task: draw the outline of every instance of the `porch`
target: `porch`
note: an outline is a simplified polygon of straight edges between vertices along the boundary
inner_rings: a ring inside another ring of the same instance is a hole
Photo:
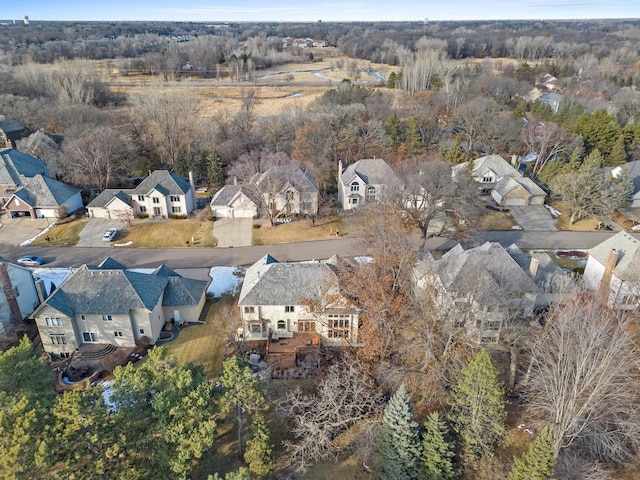
[[[319,350],[320,339],[317,333],[309,332],[287,332],[291,335],[284,338],[282,334],[274,335],[270,335],[266,350],[266,363],[275,368],[279,368],[284,369],[296,367],[297,356],[300,351],[307,350]]]

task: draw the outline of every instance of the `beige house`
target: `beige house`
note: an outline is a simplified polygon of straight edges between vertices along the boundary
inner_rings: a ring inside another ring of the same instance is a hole
[[[622,231],[616,234],[589,250],[589,257],[585,269],[583,277],[586,288],[594,290],[599,290],[610,306],[625,310],[634,310],[640,306],[640,240],[626,232]]]
[[[77,348],[85,344],[111,344],[118,347],[132,347],[143,337],[147,337],[151,344],[155,344],[166,322],[184,323],[197,321],[204,306],[207,282],[182,277],[163,264],[151,273],[141,273],[129,270],[110,257],[97,266],[84,265],[67,278],[40,306],[33,314],[45,351],[57,357],[68,357]]]
[[[259,200],[251,189],[238,185],[226,185],[216,192],[213,197],[210,204],[213,213],[216,218],[252,218],[258,215]]]
[[[340,294],[337,276],[332,265],[326,262],[315,261],[309,262],[281,263],[271,256],[267,254],[247,270],[239,297],[239,304],[242,326],[238,334],[240,339],[247,341],[263,341],[293,338],[299,333],[315,333],[321,338],[324,345],[358,345],[358,311]]]
[[[344,210],[351,210],[369,203],[382,202],[388,193],[399,190],[402,185],[400,179],[390,166],[382,159],[362,159],[350,165],[343,169],[342,162],[339,162],[338,171],[338,200]]]
[[[186,216],[193,211],[196,205],[195,187],[191,173],[189,179],[167,170],[156,170],[147,177],[134,189],[106,189],[86,206],[90,217],[95,218],[121,219],[131,215],[146,215],[152,217]]]

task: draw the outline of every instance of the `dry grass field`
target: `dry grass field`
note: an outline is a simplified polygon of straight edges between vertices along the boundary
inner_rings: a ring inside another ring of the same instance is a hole
[[[125,244],[131,241],[130,247],[164,248],[181,247],[214,247],[217,243],[217,239],[212,235],[213,223],[209,221],[202,221],[198,219],[167,219],[160,221],[149,221],[138,223],[123,230],[117,240],[117,244]]]
[[[577,231],[595,231],[599,222],[595,217],[588,217],[578,221],[571,225],[569,224],[570,216],[570,210],[564,202],[550,202],[550,205],[563,214],[556,219],[556,227],[558,230]]]
[[[86,225],[88,221],[87,219],[79,219],[63,224],[55,225],[48,231],[46,235],[41,235],[32,242],[32,245],[37,246],[74,246],[79,240],[79,233]]]
[[[275,244],[291,242],[297,242],[335,238],[337,230],[340,236],[351,235],[354,230],[339,216],[317,219],[314,227],[310,219],[306,219],[296,220],[286,224],[281,224],[271,228],[268,220],[262,219],[256,223],[262,225],[258,228],[254,228],[253,233],[253,244],[258,245]]]

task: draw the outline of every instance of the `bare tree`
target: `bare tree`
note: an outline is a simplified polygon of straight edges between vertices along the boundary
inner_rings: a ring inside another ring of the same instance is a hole
[[[471,178],[467,175],[463,175],[459,178],[452,179],[450,163],[436,160],[428,161],[421,160],[403,165],[397,170],[405,189],[396,193],[393,198],[393,202],[402,213],[405,220],[413,226],[419,228],[423,239],[439,236],[446,237],[460,235],[460,226],[463,222],[468,226],[477,213],[478,197],[477,187]]]
[[[542,424],[546,424],[551,428],[557,455],[561,450],[577,447],[598,461],[622,463],[634,458],[640,446],[640,418],[637,414],[640,387],[638,346],[632,339],[632,321],[622,312],[608,308],[601,298],[590,292],[576,292],[552,310],[544,331],[536,339],[533,346],[533,368],[525,393],[530,414]]]
[[[573,151],[576,146],[576,137],[556,124],[551,122],[528,122],[521,132],[521,137],[527,151],[537,153],[536,159],[533,169],[533,174],[537,175],[549,161],[560,155]]]
[[[366,369],[354,358],[345,358],[338,364],[332,366],[324,379],[320,381],[315,395],[304,394],[299,387],[288,393],[285,399],[278,404],[278,411],[293,422],[291,432],[299,442],[286,442],[290,462],[301,470],[312,464],[335,456],[343,449],[335,441],[338,436],[356,425],[365,425],[377,422],[383,406],[383,401],[371,378],[367,376]]]

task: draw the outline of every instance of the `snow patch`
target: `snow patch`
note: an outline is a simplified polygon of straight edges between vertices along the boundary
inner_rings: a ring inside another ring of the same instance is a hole
[[[52,286],[59,287],[77,268],[35,268],[33,271],[33,276],[42,280],[45,288],[47,298],[52,292]]]
[[[117,243],[113,244],[113,246],[118,247],[124,246],[128,246],[134,243],[131,241],[129,241],[125,243]]]
[[[56,225],[55,221],[38,234],[31,238],[22,242],[19,246],[24,246],[32,244],[37,238],[47,233],[52,227]]]
[[[225,294],[234,295],[243,280],[244,273],[244,269],[236,267],[227,267],[219,266],[210,268],[209,275],[212,279],[212,280],[207,289],[207,293],[212,295],[213,297],[218,298]]]
[[[546,204],[544,206],[550,213],[554,218],[557,218],[563,214],[551,206]]]

